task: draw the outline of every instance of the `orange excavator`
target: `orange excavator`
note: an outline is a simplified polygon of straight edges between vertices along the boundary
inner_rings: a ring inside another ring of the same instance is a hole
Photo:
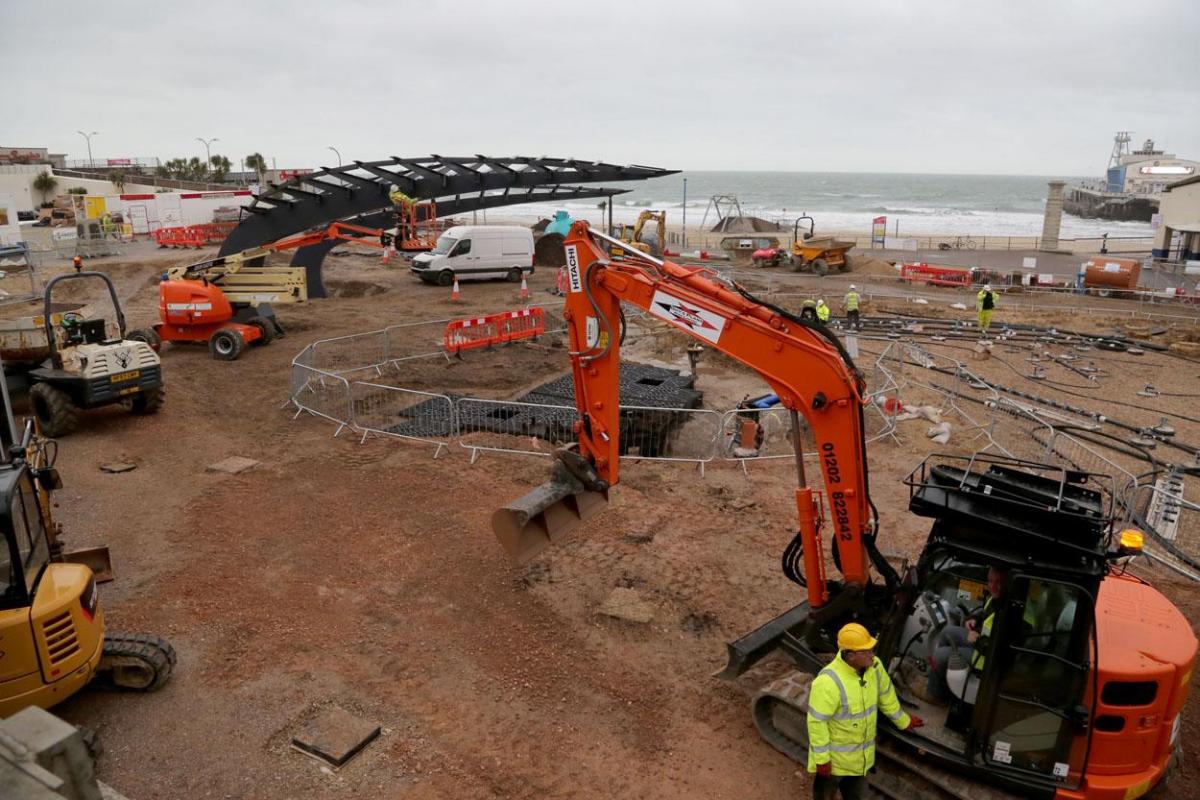
[[[248,345],[265,345],[284,333],[274,316],[273,305],[303,302],[307,299],[304,270],[300,268],[262,266],[263,259],[271,253],[295,249],[330,240],[339,240],[375,248],[390,246],[392,240],[383,230],[339,222],[255,248],[168,270],[160,283],[159,322],[129,334],[130,339],[145,342],[157,350],[163,342],[207,343],[212,356],[219,360],[236,360]]]
[[[768,656],[787,662],[786,672],[759,690],[752,705],[755,724],[768,744],[802,763],[807,760],[807,699],[810,680],[836,653],[835,633],[843,624],[856,620],[878,634],[877,655],[889,669],[905,705],[926,722],[917,730],[899,731],[880,718],[879,770],[869,777],[875,789],[893,798],[1000,798],[1016,796],[1086,800],[1126,800],[1142,796],[1172,775],[1180,759],[1180,719],[1197,653],[1197,639],[1181,612],[1155,589],[1126,571],[1142,547],[1140,533],[1115,525],[1115,487],[1107,476],[1013,460],[931,456],[909,475],[910,511],[934,521],[918,561],[895,569],[876,548],[880,519],[870,498],[863,416],[864,379],[830,332],[711,274],[638,253],[616,261],[607,254],[622,243],[576,222],[565,242],[568,290],[565,309],[576,398],[575,444],[557,453],[551,480],[492,516],[493,531],[515,562],[525,563],[603,509],[619,478],[621,303],[630,303],[755,370],[790,413],[798,479],[795,496],[799,531],[781,556],[784,575],[805,589],[804,601],[729,645],[724,678],[735,678]],[[956,635],[986,605],[993,621],[971,655],[959,653]],[[817,462],[821,485],[809,486],[809,458]]]

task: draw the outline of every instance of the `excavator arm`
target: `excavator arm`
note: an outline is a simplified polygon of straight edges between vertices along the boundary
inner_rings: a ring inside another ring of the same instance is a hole
[[[575,427],[577,446],[559,453],[553,480],[493,515],[493,529],[511,556],[522,564],[603,508],[610,488],[619,482],[621,303],[632,304],[755,370],[790,412],[799,484],[795,494],[809,605],[816,610],[831,600],[823,562],[824,502],[827,506],[845,584],[865,587],[869,581],[868,543],[873,539],[875,522],[869,496],[862,413],[864,382],[835,338],[819,326],[807,324],[784,310],[758,301],[735,285],[716,281],[709,270],[661,261],[639,253],[622,260],[611,260],[600,242],[619,245],[619,241],[591,231],[586,221],[574,223],[565,244],[569,288],[565,309],[578,417]],[[799,416],[804,415],[814,436],[824,487],[823,495],[814,491],[807,481]]]

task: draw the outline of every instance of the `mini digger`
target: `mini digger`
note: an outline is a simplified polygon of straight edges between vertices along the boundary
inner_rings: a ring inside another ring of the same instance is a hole
[[[39,435],[33,420],[27,422],[20,442],[8,446],[8,462],[0,465],[0,719],[29,706],[53,707],[91,683],[127,690],[154,691],[169,679],[177,657],[171,645],[157,636],[106,632],[103,610],[99,602],[97,582],[105,577],[108,561],[106,548],[74,553],[65,552],[60,538],[61,528],[52,520],[50,494],[63,485],[54,464],[56,443]]]

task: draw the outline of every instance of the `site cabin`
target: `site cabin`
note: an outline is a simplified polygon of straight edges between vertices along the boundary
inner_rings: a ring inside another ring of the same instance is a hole
[[[449,287],[456,279],[461,280],[502,278],[513,282],[519,282],[523,276],[534,272],[534,244],[531,229],[519,226],[457,226],[448,229],[441,235],[431,252],[414,256],[411,265],[411,272],[424,282]]]

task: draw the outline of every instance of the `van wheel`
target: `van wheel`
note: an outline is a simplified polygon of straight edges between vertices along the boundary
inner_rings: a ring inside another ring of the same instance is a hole
[[[39,383],[30,388],[30,399],[33,410],[43,434],[53,439],[73,433],[78,424],[78,409],[67,393],[47,383]]]
[[[210,337],[209,344],[210,351],[215,359],[220,360],[232,361],[238,358],[245,346],[245,342],[239,331],[229,328],[225,328],[217,331]]]
[[[506,280],[511,283],[520,283],[523,271],[519,268],[513,268],[507,273]]]
[[[449,287],[453,285],[454,279],[454,275],[450,270],[445,270],[438,274],[437,281],[437,285],[443,287]]]

